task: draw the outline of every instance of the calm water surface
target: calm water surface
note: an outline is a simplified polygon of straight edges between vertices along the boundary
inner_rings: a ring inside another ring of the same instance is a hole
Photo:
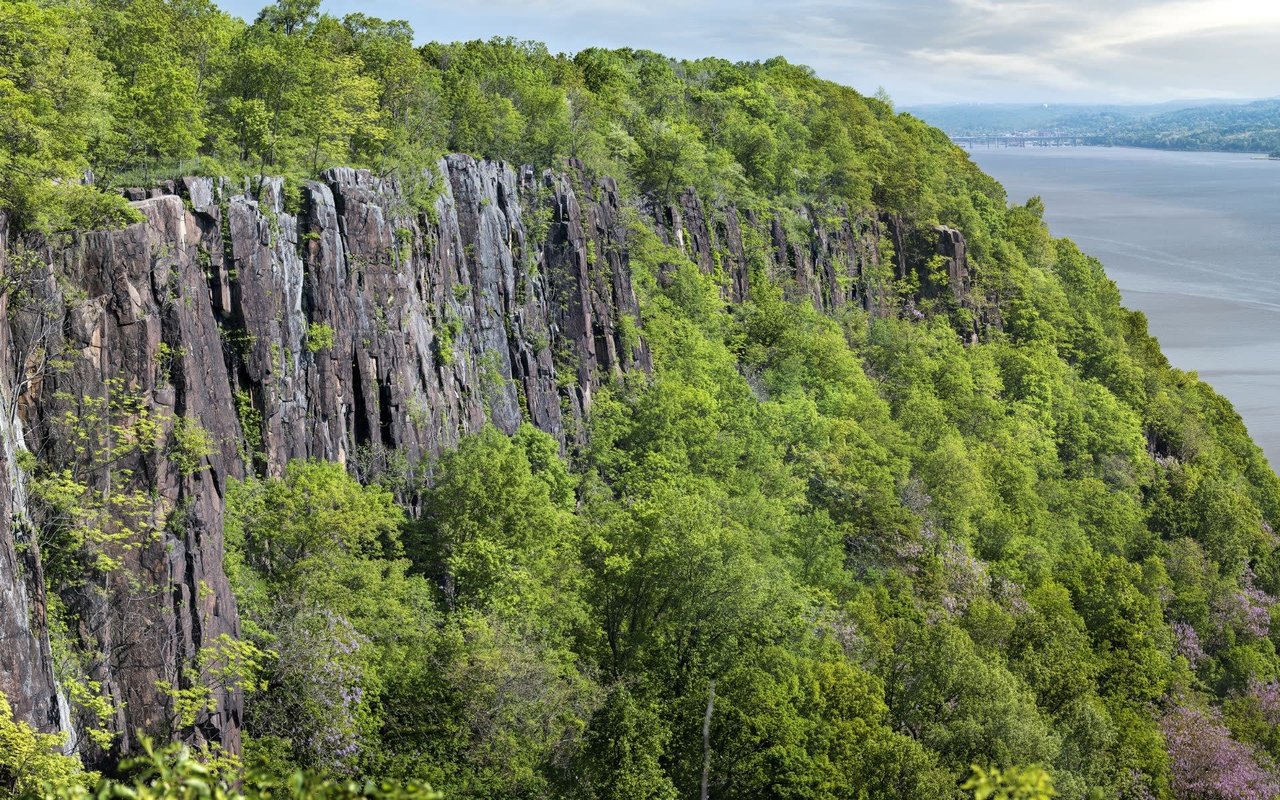
[[[1110,277],[1117,283],[1127,306],[1145,312],[1165,354],[1176,367],[1195,371],[1232,402],[1274,466],[1280,466],[1280,161],[1257,160],[1240,154],[1167,152],[1124,148],[975,148],[969,152],[978,165],[1006,187],[1011,203],[1039,194],[1046,203],[1046,219],[1054,235],[1069,237],[1103,262]]]

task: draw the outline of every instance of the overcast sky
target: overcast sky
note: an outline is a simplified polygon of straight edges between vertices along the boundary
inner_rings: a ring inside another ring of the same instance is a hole
[[[409,20],[419,40],[453,41],[507,35],[543,41],[554,51],[574,52],[589,46],[648,48],[679,57],[719,56],[734,60],[760,60],[776,55],[812,66],[820,76],[846,83],[868,94],[883,85],[899,105],[940,102],[1157,102],[1171,99],[1269,97],[1280,96],[1280,0],[819,0],[768,3],[763,0],[503,0],[452,0],[326,0],[325,9],[339,16],[357,9],[379,17]],[[223,0],[222,7],[251,21],[263,1]]]

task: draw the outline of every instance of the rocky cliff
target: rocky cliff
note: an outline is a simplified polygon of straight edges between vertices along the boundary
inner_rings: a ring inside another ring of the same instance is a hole
[[[13,360],[17,352],[8,323],[0,326],[0,424],[0,692],[8,698],[16,716],[48,731],[63,725],[63,715],[54,677],[47,629],[44,584],[41,578],[39,548],[27,511],[25,477],[18,458],[24,447],[21,422],[17,413],[18,396],[24,388],[17,383],[18,370]],[[8,262],[8,219],[0,211],[0,282],[7,290],[0,293],[0,320],[10,320],[8,281],[13,271]]]
[[[0,685],[21,717],[46,730],[64,726],[56,681],[44,611],[44,586],[52,583],[75,627],[65,635],[82,655],[76,669],[112,701],[107,720],[77,712],[76,728],[103,723],[118,734],[112,750],[129,751],[137,730],[238,749],[241,696],[214,678],[220,645],[239,635],[235,604],[222,568],[222,504],[227,480],[252,472],[277,473],[294,458],[336,459],[364,477],[393,470],[410,505],[414,486],[429,483],[435,456],[487,422],[509,433],[526,420],[556,437],[568,455],[583,443],[593,393],[611,379],[650,370],[629,258],[632,224],[645,224],[723,286],[726,303],[748,299],[753,274],[780,279],[792,296],[833,312],[850,303],[885,314],[881,258],[923,274],[945,258],[950,290],[962,302],[969,277],[963,238],[948,229],[915,231],[896,219],[833,209],[775,215],[707,205],[691,190],[672,203],[626,204],[611,179],[589,179],[575,163],[556,174],[452,155],[439,162],[425,200],[409,201],[396,183],[361,170],[335,169],[291,195],[278,179],[243,188],[203,177],[127,193],[146,220],[119,231],[81,233],[66,241],[13,244],[38,265],[25,298],[31,308],[8,316],[0,331],[7,381],[0,487]],[[32,530],[65,527],[65,507],[27,496],[18,452],[25,444],[40,459],[39,475],[66,475],[96,500],[75,509],[96,535],[84,548],[74,580],[64,557],[42,556]],[[214,708],[183,720],[165,686],[211,688]],[[90,761],[106,763],[112,754],[85,748]]]

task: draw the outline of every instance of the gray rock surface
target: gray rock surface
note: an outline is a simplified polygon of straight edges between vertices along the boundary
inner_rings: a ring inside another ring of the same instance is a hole
[[[21,420],[17,415],[17,394],[15,360],[18,356],[12,341],[9,326],[0,325],[0,451],[0,690],[8,699],[16,717],[44,732],[58,730],[63,715],[54,679],[46,622],[46,602],[37,541],[27,514],[25,476],[18,463],[19,454],[25,449]],[[0,211],[0,283],[8,279],[8,218]],[[0,319],[9,320],[8,292],[0,293]]]

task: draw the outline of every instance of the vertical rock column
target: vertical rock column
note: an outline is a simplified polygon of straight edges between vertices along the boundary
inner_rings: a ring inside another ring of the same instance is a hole
[[[770,277],[781,282],[790,300],[811,302],[817,309],[833,313],[852,303],[870,311],[880,311],[884,300],[882,287],[876,286],[874,272],[880,261],[881,223],[844,206],[825,208],[807,207],[796,212],[803,236],[788,231],[782,212],[763,215],[749,210],[742,214],[732,203],[708,212],[692,189],[686,190],[674,204],[647,204],[647,210],[656,231],[663,242],[682,251],[704,274],[715,275],[722,281],[722,294],[727,302],[740,303],[750,299],[749,272],[744,226],[753,234],[768,260]]]
[[[58,251],[57,275],[74,291],[60,298],[67,312],[57,336],[46,346],[60,357],[34,396],[28,439],[48,467],[71,470],[102,506],[91,524],[114,539],[89,546],[99,558],[85,562],[83,575],[60,587],[86,660],[87,678],[98,682],[116,710],[107,724],[117,735],[109,753],[86,749],[89,765],[109,765],[116,754],[136,751],[138,734],[178,738],[195,744],[214,743],[238,753],[241,699],[237,688],[221,685],[199,667],[215,656],[221,637],[240,636],[235,603],[224,573],[222,528],[226,477],[243,474],[237,453],[240,436],[223,356],[223,342],[212,312],[202,253],[210,244],[180,198],[171,194],[136,203],[146,220],[119,231],[87,233],[75,245]],[[182,721],[163,682],[175,687],[209,686],[215,709],[198,713],[193,725]],[[213,449],[180,455],[179,429],[199,427]],[[153,429],[130,430],[139,420],[149,420]],[[78,724],[97,725],[86,717]]]
[[[17,414],[18,364],[8,324],[0,324],[0,691],[10,703],[15,717],[46,733],[59,729],[63,715],[53,674],[45,612],[45,598],[39,548],[27,516],[25,477],[18,465],[18,454],[25,449],[21,421]],[[8,218],[0,211],[0,284],[6,277],[8,250]],[[0,320],[9,320],[8,292],[0,292]]]
[[[435,195],[427,208],[409,208],[395,183],[364,170],[334,169],[304,187],[301,210],[295,220],[265,190],[258,201],[233,196],[227,203],[227,274],[235,276],[227,319],[242,347],[230,355],[232,378],[261,414],[263,463],[273,473],[294,457],[316,457],[343,462],[358,471],[394,467],[424,481],[437,454],[487,423],[510,434],[526,419],[571,449],[584,441],[583,417],[595,390],[608,378],[650,367],[626,257],[626,233],[614,183],[591,184],[592,200],[581,204],[567,176],[547,174],[537,186],[530,172],[522,179],[507,165],[453,154],[440,161],[433,173]],[[323,345],[307,339],[309,328],[333,333]]]

